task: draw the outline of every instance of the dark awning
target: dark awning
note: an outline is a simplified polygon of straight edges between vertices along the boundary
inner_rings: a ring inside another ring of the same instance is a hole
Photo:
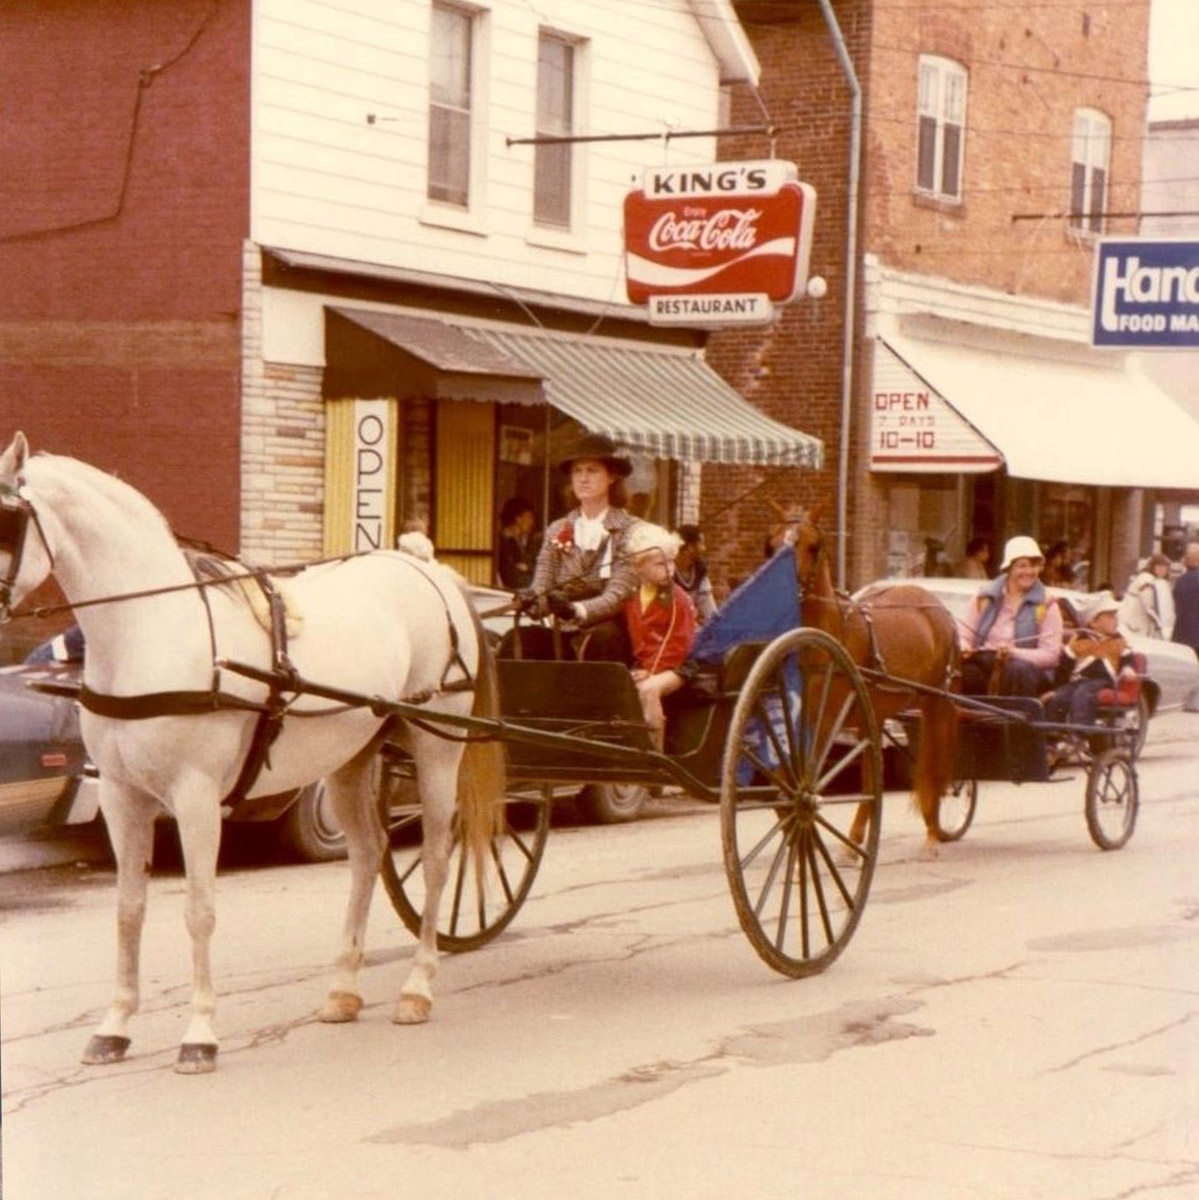
[[[820,440],[771,418],[746,401],[693,350],[566,333],[528,332],[353,308],[328,308],[324,397],[423,396],[438,398],[550,404],[592,431],[605,434],[631,453],[685,461],[768,466],[821,466],[824,447]]]
[[[529,404],[545,402],[540,373],[445,321],[380,311],[326,307],[326,364],[323,386],[323,398],[398,396],[422,396],[430,398]]]

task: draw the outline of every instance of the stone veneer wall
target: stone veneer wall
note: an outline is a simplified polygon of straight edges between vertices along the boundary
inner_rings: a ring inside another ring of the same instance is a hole
[[[325,431],[320,368],[265,363],[263,359],[261,257],[258,245],[246,242],[243,261],[241,462],[242,476],[241,555],[248,563],[278,565],[320,559],[323,541]]]

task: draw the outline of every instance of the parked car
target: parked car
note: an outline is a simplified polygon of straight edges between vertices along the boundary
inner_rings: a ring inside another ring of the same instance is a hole
[[[73,699],[65,695],[46,694],[30,689],[29,682],[35,678],[72,683],[78,678],[76,667],[51,664],[37,667],[15,666],[0,668],[0,835],[19,833],[42,826],[75,823],[95,817],[95,784],[84,780],[86,754],[80,737],[77,707]]]
[[[98,780],[83,746],[75,697],[81,673],[82,646],[66,632],[34,649],[23,664],[0,668],[0,837],[48,827],[85,824],[98,818]],[[304,861],[325,861],[345,856],[345,839],[333,816],[323,780],[302,789],[243,802],[231,819],[240,822],[273,823],[278,841],[289,854]],[[471,598],[494,645],[512,625],[509,592],[485,587],[471,587]]]

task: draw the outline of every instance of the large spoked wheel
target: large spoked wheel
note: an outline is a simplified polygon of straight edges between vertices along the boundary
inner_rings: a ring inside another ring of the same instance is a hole
[[[1102,850],[1113,850],[1122,847],[1133,835],[1139,808],[1139,788],[1134,763],[1125,751],[1109,748],[1093,758],[1088,767],[1086,786],[1085,813],[1088,830],[1092,839]]]
[[[960,840],[970,828],[976,811],[978,794],[978,781],[974,778],[963,780],[955,780],[950,790],[942,797],[939,805],[936,824],[939,840],[943,842],[954,842]]]
[[[881,820],[882,766],[878,730],[871,701],[857,669],[840,645],[821,631],[803,628],[782,635],[763,650],[746,680],[734,708],[723,761],[721,811],[724,863],[740,924],[760,957],[777,972],[797,978],[823,971],[846,947],[861,917],[876,864]]]
[[[505,930],[527,897],[541,862],[551,822],[552,790],[548,787],[504,798],[502,819],[482,868],[482,880],[477,879],[475,855],[459,836],[455,821],[447,882],[441,899],[438,926],[438,948],[446,952],[459,952],[477,949]],[[414,782],[390,756],[384,754],[378,792],[381,817],[391,836],[381,863],[381,875],[392,904],[407,930],[418,936],[425,896],[422,854],[421,812]]]

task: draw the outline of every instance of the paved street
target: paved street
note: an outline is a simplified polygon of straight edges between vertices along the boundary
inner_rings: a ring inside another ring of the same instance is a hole
[[[111,1069],[81,1067],[77,1058],[107,1001],[112,973],[112,880],[106,870],[73,865],[0,877],[4,1179],[6,1200],[370,1200],[417,1194],[463,1197],[742,1197],[817,1200],[1108,1200],[1115,1197],[1189,1198],[1199,1194],[1199,883],[1195,876],[1199,794],[1194,784],[1199,715],[1177,714],[1156,722],[1140,771],[1143,807],[1137,833],[1122,852],[1100,853],[1085,832],[1082,778],[1041,786],[984,785],[976,826],[935,864],[918,861],[919,829],[902,796],[888,797],[881,864],[860,930],[840,961],[820,977],[793,983],[769,973],[737,929],[721,865],[716,812],[677,804],[634,826],[554,830],[534,894],[508,934],[482,952],[442,960],[433,1022],[403,1029],[388,1020],[412,945],[381,895],[375,899],[363,1015],[353,1027],[317,1024],[348,877],[345,866],[238,866],[221,876],[216,947],[223,1049],[216,1075],[185,1079],[170,1070],[188,999],[188,959],[178,875],[155,876],[143,956],[144,1001],[129,1061]]]

